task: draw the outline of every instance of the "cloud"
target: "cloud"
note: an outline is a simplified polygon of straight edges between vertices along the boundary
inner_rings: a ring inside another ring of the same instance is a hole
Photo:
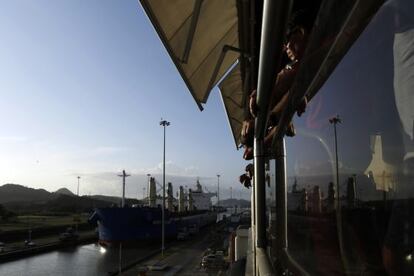
[[[295,175],[300,176],[310,176],[335,174],[335,162],[330,160],[308,162],[303,160],[301,161],[297,160],[294,166]],[[360,171],[354,168],[346,166],[343,162],[339,161],[339,166],[340,173],[352,174]]]
[[[98,154],[96,155],[104,154],[102,155],[112,154],[116,154],[118,153],[128,151],[133,149],[125,147],[109,146],[101,146],[96,148],[95,148],[92,150],[91,151],[92,154]]]
[[[166,174],[170,175],[179,176],[194,177],[198,176],[200,172],[198,167],[192,165],[184,167],[177,164],[170,160],[165,162],[165,166]],[[130,172],[137,174],[162,174],[163,170],[163,164],[161,161],[160,163],[153,167],[147,168],[142,168],[133,170]]]

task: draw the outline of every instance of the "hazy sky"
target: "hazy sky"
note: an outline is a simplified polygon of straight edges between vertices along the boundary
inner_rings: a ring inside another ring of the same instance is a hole
[[[98,193],[117,195],[120,191],[120,179],[116,175],[122,168],[136,176],[127,180],[127,194],[134,197],[144,184],[147,173],[157,174],[161,173],[162,149],[162,129],[159,125],[161,116],[172,123],[167,129],[167,172],[181,178],[166,178],[189,186],[198,175],[211,190],[217,181],[216,174],[221,173],[222,197],[228,197],[230,184],[238,195],[239,184],[237,180],[245,165],[233,142],[218,90],[213,91],[203,112],[199,111],[152,26],[136,0],[115,1],[111,0],[36,0],[2,1],[0,12],[0,115],[0,184],[15,183],[53,191],[64,186],[76,191],[76,176],[81,175],[81,194]]]
[[[141,194],[149,172],[161,183],[162,153],[162,127],[158,125],[162,116],[172,123],[167,129],[167,181],[172,181],[176,190],[179,185],[192,186],[198,176],[211,192],[216,190],[217,173],[221,174],[221,198],[229,197],[229,187],[233,186],[234,195],[249,198],[249,191],[242,188],[237,179],[247,163],[241,158],[242,152],[236,150],[218,90],[212,92],[204,111],[200,112],[189,92],[137,0],[116,1],[112,0],[21,0],[17,1],[2,1],[0,12],[0,184],[15,183],[54,191],[62,186],[76,191],[77,175],[81,176],[81,194],[94,194],[121,195],[121,179],[115,175],[123,169],[134,175],[127,180],[127,196],[135,196]],[[298,135],[287,139],[289,177],[332,173],[333,157],[333,130],[328,119],[338,113],[344,121],[339,127],[339,160],[342,174],[363,173],[371,161],[370,137],[375,134],[382,135],[384,159],[398,165],[409,147],[414,148],[414,143],[406,139],[395,104],[396,95],[393,86],[394,17],[410,19],[406,29],[412,29],[409,9],[395,10],[384,6],[335,70],[316,97],[310,102],[304,115],[294,120]]]

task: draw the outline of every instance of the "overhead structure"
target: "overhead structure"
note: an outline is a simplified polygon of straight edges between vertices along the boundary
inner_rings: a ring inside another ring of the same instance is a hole
[[[228,121],[231,132],[232,132],[235,144],[238,146],[240,140],[242,124],[245,117],[244,104],[245,98],[243,90],[243,81],[242,74],[240,68],[240,64],[237,64],[228,74],[224,80],[219,84],[220,91],[225,110],[228,117]]]
[[[260,16],[260,1],[182,0],[139,0],[199,108],[202,109],[215,85],[219,84],[222,98],[235,144],[239,146],[240,131],[246,112],[246,99],[251,90],[256,87],[257,75],[257,63],[258,51],[255,47],[260,40],[259,36]],[[322,1],[321,7],[317,21],[318,26],[311,35],[306,53],[301,68],[291,94],[299,98],[306,93],[310,98],[314,96],[355,41],[383,2],[379,0],[367,0],[365,1]]]
[[[192,1],[186,0],[171,1],[167,0],[140,0],[142,5],[158,34],[198,106],[202,110],[202,104],[206,103],[211,90],[223,76],[229,68],[235,62],[239,55],[238,48],[238,26],[236,1],[208,0],[209,1],[197,0]]]
[[[282,44],[285,40],[290,14],[301,10],[307,5],[317,8],[318,13],[298,72],[290,89],[287,105],[284,107],[271,148],[275,150],[276,166],[276,174],[277,217],[281,219],[277,222],[276,258],[288,266],[290,270],[299,275],[308,275],[289,254],[287,246],[287,200],[286,154],[284,136],[287,125],[292,119],[298,103],[306,96],[310,100],[320,89],[384,2],[384,0],[344,1],[338,0],[225,0],[174,0],[139,0],[201,111],[213,87],[218,84],[221,92],[222,99],[236,146],[240,145],[240,135],[242,123],[248,114],[247,99],[252,90],[257,88],[257,100],[258,111],[255,123],[254,156],[255,162],[252,209],[255,223],[252,223],[256,259],[255,264],[259,269],[260,275],[272,275],[267,254],[266,218],[264,165],[266,156],[263,139],[267,125],[269,98],[279,70],[286,64],[282,51]]]

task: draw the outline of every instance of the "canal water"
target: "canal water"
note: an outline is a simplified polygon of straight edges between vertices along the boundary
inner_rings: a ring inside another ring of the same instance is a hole
[[[44,275],[75,276],[106,275],[110,272],[118,271],[120,260],[119,248],[112,248],[106,249],[97,244],[89,244],[85,245],[63,249],[18,260],[0,264],[0,276],[46,276]],[[158,246],[145,247],[141,249],[123,248],[121,252],[121,262],[122,266],[129,264],[155,250]]]
[[[128,265],[145,256],[157,249],[161,247],[161,244],[147,245],[142,248],[123,248],[121,252],[121,259],[119,247],[105,248],[97,244],[88,244],[74,247],[61,249],[54,251],[24,258],[19,260],[2,263],[0,263],[0,276],[43,276],[47,275],[72,276],[108,275],[108,273],[118,271],[119,265],[124,266]],[[224,216],[229,217],[232,212],[218,214],[218,221],[222,220]]]

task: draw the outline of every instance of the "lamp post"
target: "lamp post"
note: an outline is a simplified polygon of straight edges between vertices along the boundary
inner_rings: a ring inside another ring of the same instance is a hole
[[[338,235],[338,240],[339,246],[340,256],[343,256],[343,262],[345,266],[345,267],[349,267],[347,265],[349,261],[345,253],[344,247],[343,232],[341,209],[342,209],[341,205],[340,196],[339,173],[338,155],[338,151],[337,128],[337,124],[342,122],[338,114],[336,117],[329,118],[329,122],[334,125],[334,139],[335,147],[336,169],[336,198],[335,202],[336,214],[336,220]]]
[[[219,185],[220,183],[219,182],[220,174],[217,174],[217,208],[219,205],[219,194],[220,190],[219,189]]]
[[[121,206],[122,208],[125,207],[125,178],[130,176],[128,173],[127,175],[124,169],[122,172],[123,173],[117,176],[122,177],[123,181],[122,197]]]
[[[77,177],[78,181],[77,190],[77,195],[79,198],[79,192],[80,178],[82,177],[78,176]]]
[[[166,127],[170,125],[170,122],[169,122],[165,120],[161,119],[160,125],[163,126],[163,188],[162,207],[162,247],[161,249],[162,257],[164,257],[164,253],[165,235],[165,154],[166,134]]]
[[[338,159],[337,132],[337,124],[340,123],[341,123],[341,118],[340,120],[339,115],[336,115],[336,117],[333,117],[329,119],[329,121],[334,127],[334,139],[335,149],[335,153],[336,163],[335,161],[336,169],[336,184],[337,182],[336,189],[336,208],[340,208],[340,201],[339,194],[340,196],[339,189],[340,189],[339,184],[339,170]]]
[[[147,191],[146,195],[148,200],[148,207],[149,205],[149,192],[150,188],[149,190],[150,180],[151,174],[148,173],[147,176],[148,177],[147,182]]]

